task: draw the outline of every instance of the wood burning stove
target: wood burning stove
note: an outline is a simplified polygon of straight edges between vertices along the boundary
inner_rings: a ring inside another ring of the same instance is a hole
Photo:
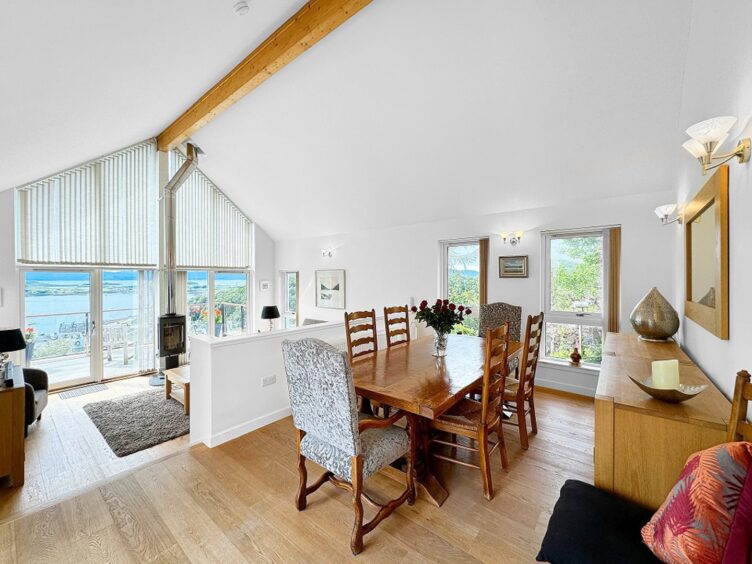
[[[166,314],[159,317],[159,356],[165,359],[165,369],[176,368],[179,364],[179,355],[186,352],[186,319],[184,315],[170,314]]]

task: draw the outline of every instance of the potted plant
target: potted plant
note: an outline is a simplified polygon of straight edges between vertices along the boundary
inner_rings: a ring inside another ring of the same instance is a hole
[[[36,338],[36,331],[34,327],[27,327],[24,332],[24,338],[26,342],[25,357],[26,362],[27,366],[31,361],[33,356],[34,347],[34,343]]]
[[[415,313],[415,320],[424,322],[435,331],[434,350],[434,356],[441,357],[446,356],[447,340],[447,335],[451,332],[455,325],[462,324],[465,316],[472,314],[470,309],[466,308],[462,305],[456,305],[447,299],[437,299],[433,306],[428,306],[427,300],[423,300],[418,307],[414,306],[410,309]]]

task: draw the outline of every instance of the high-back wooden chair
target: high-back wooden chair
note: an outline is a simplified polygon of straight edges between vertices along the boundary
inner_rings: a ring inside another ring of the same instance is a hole
[[[525,335],[523,342],[523,351],[519,369],[519,380],[508,379],[504,395],[505,408],[516,413],[520,436],[520,442],[523,449],[528,450],[529,444],[526,416],[530,414],[531,428],[533,434],[537,434],[537,425],[534,402],[534,387],[542,336],[544,314],[542,312],[535,316],[528,316]]]
[[[505,470],[508,465],[507,455],[502,426],[503,419],[501,410],[508,367],[509,339],[509,323],[487,332],[484,369],[480,402],[465,398],[430,424],[435,429],[449,433],[452,439],[446,440],[435,438],[431,442],[452,447],[452,452],[456,454],[457,448],[479,453],[480,466],[455,458],[435,453],[431,454],[440,459],[481,470],[484,496],[490,501],[493,496],[493,487],[490,466],[490,456],[498,447],[502,465]],[[477,441],[477,448],[456,442],[457,434]],[[489,434],[497,433],[497,442],[489,444]]]
[[[369,311],[358,311],[344,314],[348,353],[350,361],[362,356],[376,353],[378,350],[378,344],[376,328],[376,320],[375,309]]]
[[[352,494],[355,520],[351,538],[351,550],[355,555],[363,550],[363,536],[371,531],[405,501],[412,505],[415,500],[414,470],[416,425],[414,416],[399,411],[387,419],[359,419],[356,407],[356,396],[350,367],[345,355],[330,345],[317,339],[303,339],[296,341],[283,340],[282,349],[293,422],[296,429],[299,482],[295,503],[299,511],[306,509],[307,497],[328,481]],[[406,489],[400,496],[384,505],[376,503],[363,490],[363,481],[403,456],[407,456]],[[306,457],[327,470],[311,485],[307,484]],[[363,500],[378,511],[370,522],[363,523]],[[407,430],[393,424],[403,417],[407,418]]]
[[[752,383],[750,382],[751,376],[748,371],[744,370],[737,373],[735,388],[733,398],[731,415],[727,430],[727,442],[744,441],[752,441],[752,425],[747,420],[748,405],[750,400],[752,400]]]
[[[387,344],[388,348],[397,345],[405,343],[410,341],[410,322],[408,306],[404,306],[384,307],[384,321],[386,333]]]

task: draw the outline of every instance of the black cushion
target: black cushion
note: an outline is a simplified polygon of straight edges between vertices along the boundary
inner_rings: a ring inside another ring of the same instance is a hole
[[[652,517],[653,512],[626,501],[586,483],[575,480],[569,480],[563,485],[536,560],[556,564],[574,563],[578,564],[601,563],[618,564],[654,563],[659,561],[642,542],[641,529]]]

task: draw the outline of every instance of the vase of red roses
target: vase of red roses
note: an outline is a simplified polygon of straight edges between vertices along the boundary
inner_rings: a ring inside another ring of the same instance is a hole
[[[462,305],[456,305],[447,299],[437,299],[435,303],[429,307],[427,299],[422,301],[419,306],[414,306],[410,309],[415,313],[415,320],[424,322],[435,331],[434,348],[434,356],[441,357],[446,356],[447,342],[447,336],[451,332],[455,325],[462,324],[465,316],[472,313],[470,309],[466,308]]]

